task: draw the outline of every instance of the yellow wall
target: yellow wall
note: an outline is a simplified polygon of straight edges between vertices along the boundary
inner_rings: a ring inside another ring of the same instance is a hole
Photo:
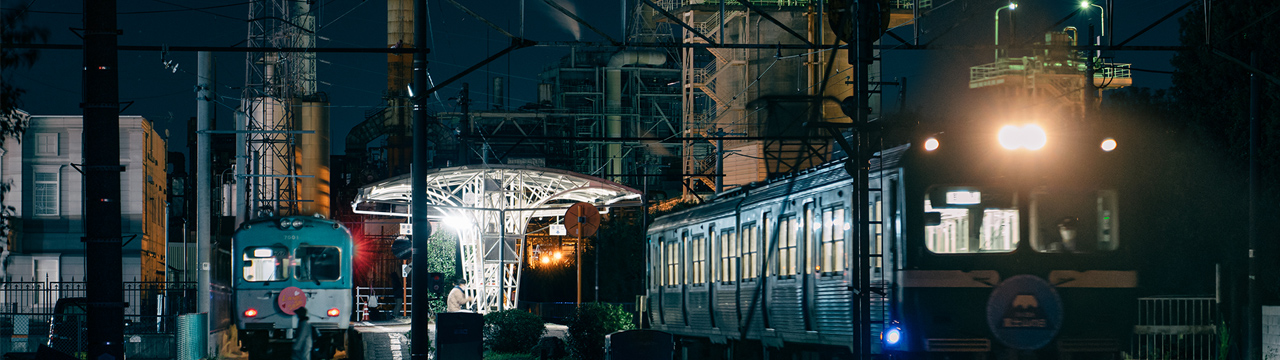
[[[143,211],[143,230],[141,250],[142,281],[165,281],[166,250],[165,237],[166,229],[167,175],[165,171],[167,160],[167,143],[146,119],[142,125],[144,136],[143,152],[144,156],[143,162],[145,178],[143,183],[145,200]]]

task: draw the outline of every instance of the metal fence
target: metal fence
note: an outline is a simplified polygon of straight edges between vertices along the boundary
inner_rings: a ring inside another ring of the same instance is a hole
[[[381,287],[356,287],[356,294],[355,294],[357,321],[380,321],[398,317],[408,317],[412,315],[412,287],[405,288]],[[378,297],[377,309],[372,309],[370,301],[370,297]]]
[[[51,337],[58,340],[52,342],[55,348],[69,355],[84,351],[84,315],[82,310],[85,306],[86,286],[85,281],[32,281],[20,280],[0,283],[0,353],[19,352],[35,352],[41,344],[50,344]],[[195,312],[196,284],[192,282],[151,282],[132,281],[121,284],[126,306],[124,310],[125,324],[124,342],[130,359],[170,359],[175,355],[174,340],[177,314]],[[61,302],[72,310],[55,317],[55,307]]]
[[[1218,300],[1213,297],[1150,297],[1138,299],[1138,323],[1135,327],[1131,355],[1133,359],[1165,359],[1169,360],[1196,359],[1217,359],[1220,342],[1219,327],[1220,317]]]

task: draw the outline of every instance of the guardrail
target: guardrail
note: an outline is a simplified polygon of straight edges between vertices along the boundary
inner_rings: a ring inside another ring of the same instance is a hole
[[[1133,359],[1167,359],[1171,360],[1190,359],[1218,359],[1220,314],[1217,299],[1213,297],[1149,297],[1138,299],[1138,322],[1135,326],[1131,355]]]

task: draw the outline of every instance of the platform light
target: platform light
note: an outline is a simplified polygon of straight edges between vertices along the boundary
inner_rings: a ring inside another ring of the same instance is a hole
[[[1117,142],[1112,138],[1105,138],[1101,144],[1101,149],[1106,152],[1109,152],[1115,150],[1117,146]]]
[[[935,138],[930,137],[926,140],[924,144],[924,147],[926,151],[933,151],[937,149],[940,145],[939,141]]]
[[[248,318],[256,317],[257,313],[259,312],[255,309],[251,308],[248,309],[243,312],[244,317],[250,317]]]
[[[558,251],[554,253],[554,259],[557,261],[561,260],[561,259],[563,256],[562,252]]]
[[[542,264],[549,264],[551,259],[545,256],[541,256],[540,259]]]
[[[1023,148],[1030,150],[1038,150],[1044,147],[1047,142],[1047,136],[1043,128],[1033,124],[1029,124],[1019,127],[1011,125],[1007,125],[1001,128],[998,134],[998,140],[1001,146],[1007,149],[1012,150]]]
[[[443,218],[443,223],[447,226],[460,230],[466,229],[471,226],[471,222],[465,218],[461,217],[453,216],[447,216]]]
[[[332,308],[327,311],[327,315],[330,317],[336,317],[340,315],[340,310],[337,308]]]

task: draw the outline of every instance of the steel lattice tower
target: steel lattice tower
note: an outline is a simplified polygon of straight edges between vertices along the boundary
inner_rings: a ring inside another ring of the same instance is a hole
[[[299,193],[298,148],[300,134],[296,111],[302,102],[317,96],[316,85],[316,56],[314,52],[268,51],[251,51],[246,54],[246,78],[237,119],[237,155],[237,180],[237,213],[253,217],[257,210],[269,209],[278,214],[292,214],[298,212]],[[266,49],[311,48],[315,45],[316,15],[317,7],[308,2],[279,0],[257,0],[251,2],[248,17],[247,47],[251,49]]]

